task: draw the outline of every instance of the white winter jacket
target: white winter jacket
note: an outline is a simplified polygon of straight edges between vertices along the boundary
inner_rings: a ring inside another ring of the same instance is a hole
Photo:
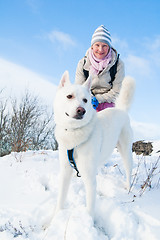
[[[100,103],[107,102],[111,103],[112,102],[114,103],[120,91],[121,85],[125,74],[124,69],[124,64],[120,58],[117,65],[117,71],[112,85],[109,83],[111,79],[110,72],[109,73],[110,68],[114,65],[117,59],[117,54],[116,50],[112,48],[112,59],[110,63],[108,65],[102,72],[97,75],[92,76],[91,93],[96,97],[99,102]],[[82,58],[79,62],[77,66],[76,72],[75,83],[79,84],[83,84],[86,80],[86,78],[84,74],[83,69],[89,71],[89,70],[91,63],[88,56],[88,52],[87,50],[85,57]]]

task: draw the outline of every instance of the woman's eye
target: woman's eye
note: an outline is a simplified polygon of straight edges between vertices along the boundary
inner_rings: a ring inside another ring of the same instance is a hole
[[[68,100],[69,99],[72,99],[73,97],[73,95],[67,95]]]
[[[83,99],[84,103],[87,103],[87,99],[85,98]]]

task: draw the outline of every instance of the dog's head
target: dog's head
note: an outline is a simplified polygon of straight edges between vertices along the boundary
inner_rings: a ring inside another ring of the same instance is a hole
[[[91,105],[91,99],[90,90],[91,82],[91,78],[88,78],[86,82],[82,85],[72,84],[71,83],[69,79],[69,74],[67,70],[63,75],[61,79],[55,99],[54,104],[54,115],[55,123],[64,126],[64,128],[78,128],[83,126],[87,124],[91,119],[93,115],[94,111],[94,110]]]

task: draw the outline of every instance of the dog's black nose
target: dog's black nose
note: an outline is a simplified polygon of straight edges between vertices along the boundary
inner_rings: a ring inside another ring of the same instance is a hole
[[[86,110],[82,107],[78,107],[76,111],[76,114],[75,118],[78,119],[82,119],[84,115],[86,112]]]
[[[77,114],[81,116],[83,116],[85,114],[86,110],[84,108],[80,107],[78,107],[77,110]]]

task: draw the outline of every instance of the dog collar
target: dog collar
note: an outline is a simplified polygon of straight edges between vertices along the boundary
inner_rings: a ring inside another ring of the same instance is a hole
[[[74,148],[70,150],[67,150],[67,154],[69,163],[72,168],[76,170],[77,174],[77,177],[81,177],[79,174],[78,167],[77,169],[76,163],[73,156],[74,150]]]

